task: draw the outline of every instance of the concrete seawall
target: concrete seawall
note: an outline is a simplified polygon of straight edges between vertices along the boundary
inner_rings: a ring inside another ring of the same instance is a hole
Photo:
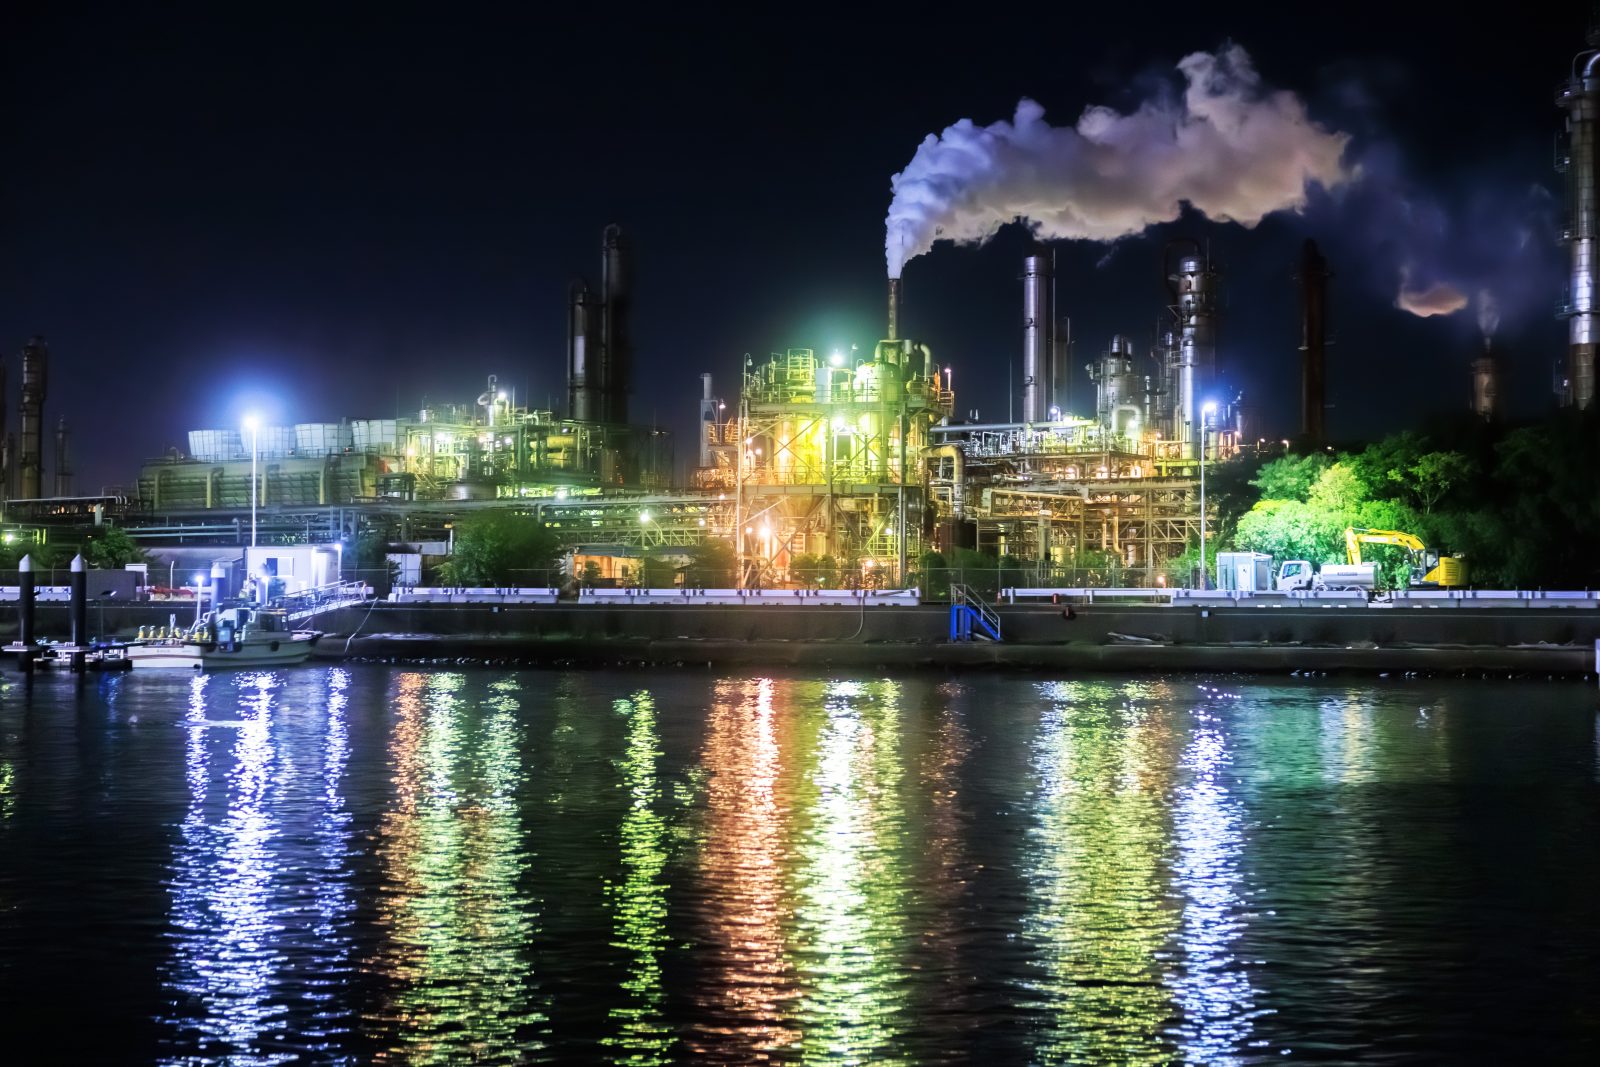
[[[1118,633],[1176,645],[1236,643],[1358,645],[1474,645],[1507,647],[1535,644],[1575,645],[1590,649],[1600,634],[1600,612],[1577,609],[1462,609],[1276,608],[1110,607],[1098,605],[1075,609],[1075,619],[1063,620],[1060,607],[999,607],[1006,644],[1108,644]],[[875,609],[754,607],[724,608],[542,606],[529,608],[450,605],[381,605],[368,616],[365,609],[346,609],[320,617],[316,626],[331,633],[368,632],[654,640],[695,638],[735,641],[788,641],[943,642],[948,633],[948,612],[944,606]]]
[[[599,606],[511,606],[378,603],[375,607],[332,610],[305,623],[329,634],[318,654],[342,655],[348,634],[350,655],[380,658],[494,659],[527,663],[630,664],[712,663],[721,666],[887,666],[990,669],[1466,672],[1583,675],[1594,669],[1594,642],[1600,638],[1600,611],[1556,608],[1370,608],[1363,605],[1259,608],[1090,605],[1078,607],[1069,621],[1058,606],[999,606],[1006,643],[947,644],[948,608],[937,605],[910,608]],[[182,625],[193,619],[192,604],[106,604],[103,629],[127,638],[141,626],[163,626],[174,613]],[[38,605],[38,631],[45,638],[64,639],[68,628],[66,605]],[[0,609],[0,644],[16,631],[15,611]],[[101,605],[90,603],[89,628],[101,632]]]

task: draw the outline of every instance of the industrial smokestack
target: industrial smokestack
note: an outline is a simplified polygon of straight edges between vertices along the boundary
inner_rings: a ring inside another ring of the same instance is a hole
[[[1053,310],[1051,305],[1052,279],[1051,261],[1049,255],[1040,253],[1025,257],[1023,280],[1023,421],[1031,424],[1048,420],[1054,374]]]
[[[1600,119],[1600,49],[1600,39],[1592,29],[1589,36],[1590,49],[1574,58],[1567,84],[1559,91],[1556,103],[1566,111],[1566,152],[1558,155],[1558,169],[1566,173],[1567,221],[1563,234],[1572,251],[1567,298],[1561,313],[1569,323],[1569,340],[1566,403],[1585,410],[1594,401],[1596,341],[1600,338],[1600,307],[1596,300],[1597,220],[1597,174],[1600,170],[1597,146],[1597,123]]]
[[[1486,336],[1482,355],[1471,363],[1472,387],[1472,410],[1479,417],[1487,421],[1495,421],[1499,415],[1499,361],[1490,341]]]
[[[1298,277],[1300,284],[1302,327],[1302,380],[1301,435],[1312,445],[1322,445],[1326,438],[1325,354],[1326,344],[1327,283],[1331,276],[1326,259],[1321,254],[1315,241],[1308,238],[1303,245]]]
[[[718,432],[718,413],[717,402],[713,396],[713,379],[711,373],[702,373],[702,395],[700,403],[700,431],[699,464],[700,468],[709,468],[712,464],[712,446]]]
[[[893,198],[886,219],[885,247],[887,276],[898,277],[907,261],[928,251],[937,240],[979,244],[1019,217],[1029,220],[1040,240],[1077,239],[1112,241],[1179,218],[1185,204],[1210,219],[1252,226],[1271,213],[1303,208],[1310,184],[1333,189],[1356,176],[1342,161],[1349,136],[1314,123],[1299,96],[1264,85],[1244,49],[1230,44],[1213,53],[1196,52],[1177,63],[1186,85],[1181,93],[1160,91],[1127,112],[1104,106],[1087,107],[1073,125],[1051,126],[1036,101],[1022,99],[1012,119],[981,126],[966,118],[923,140],[903,170],[891,179]]]
[[[628,395],[631,390],[631,372],[632,356],[629,316],[631,301],[631,259],[626,241],[619,226],[612,224],[605,228],[602,245],[602,299],[601,336],[602,358],[600,381],[601,399],[600,420],[612,424],[625,424],[628,420]]]
[[[9,498],[11,486],[10,453],[10,443],[6,430],[6,369],[3,355],[0,355],[0,503]]]
[[[568,360],[569,418],[593,422],[599,410],[597,374],[598,353],[595,334],[597,326],[595,302],[586,283],[581,280],[573,281],[569,291],[568,310]]]
[[[17,487],[20,499],[37,499],[42,493],[42,452],[43,430],[42,412],[47,390],[48,366],[48,350],[44,337],[35,335],[23,349],[19,411],[21,435]]]
[[[1195,250],[1179,257],[1176,272],[1169,275],[1169,284],[1175,301],[1173,309],[1178,325],[1177,380],[1175,418],[1178,436],[1189,458],[1201,459],[1202,437],[1201,424],[1203,403],[1214,382],[1216,358],[1215,347],[1218,276],[1208,259],[1201,255],[1194,241],[1180,241],[1172,244],[1188,244]]]
[[[69,432],[66,419],[63,415],[59,421],[56,436],[54,491],[55,497],[66,497],[71,495],[71,486],[72,474],[69,453]]]
[[[901,296],[901,281],[899,277],[890,277],[887,283],[887,340],[898,340],[898,326]]]

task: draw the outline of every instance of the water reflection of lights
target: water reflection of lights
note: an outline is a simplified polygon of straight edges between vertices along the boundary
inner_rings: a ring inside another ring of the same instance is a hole
[[[798,1041],[798,1034],[783,1017],[796,992],[783,938],[787,803],[777,789],[782,760],[774,716],[775,681],[766,678],[716,684],[703,763],[707,770],[708,827],[699,865],[710,952],[714,959],[713,977],[699,1001],[706,1022],[694,1036],[692,1050],[698,1059],[740,1063],[758,1062]]]
[[[899,851],[904,815],[897,792],[900,785],[898,683],[888,681],[868,684],[847,682],[829,684],[823,701],[828,715],[817,743],[817,765],[808,787],[815,797],[802,818],[809,824],[801,850],[796,921],[796,960],[804,987],[798,1013],[802,1023],[802,1057],[807,1061],[898,1063],[903,1055],[897,1045],[907,1023],[899,966],[905,949],[904,902],[907,881]]]
[[[186,775],[190,796],[172,881],[172,924],[178,932],[168,985],[189,1002],[174,1022],[184,1041],[204,1055],[251,1063],[281,1062],[291,1057],[262,1051],[285,1033],[287,1008],[274,996],[283,961],[277,941],[285,926],[275,881],[282,872],[271,848],[278,831],[270,803],[276,759],[271,726],[277,675],[240,676],[238,720],[214,722],[207,717],[207,684],[222,688],[227,684],[201,674],[192,680],[187,726]],[[208,802],[213,780],[210,747],[219,727],[233,728],[232,764],[217,805]],[[212,822],[210,810],[223,807],[221,822]]]
[[[1162,951],[1174,932],[1175,917],[1166,901],[1164,870],[1166,839],[1162,794],[1169,765],[1161,748],[1168,741],[1166,723],[1139,702],[1142,694],[1094,684],[1074,683],[1040,687],[1050,701],[1033,746],[1037,787],[1029,846],[1021,860],[1034,902],[1023,927],[1042,975],[1027,991],[1027,1005],[1040,1015],[1033,1058],[1040,1063],[1168,1063],[1175,1053],[1163,1033],[1175,1013],[1171,997],[1162,982]]]
[[[615,1062],[644,1065],[668,1064],[674,1039],[663,1014],[664,993],[660,957],[666,946],[666,884],[662,876],[667,860],[666,823],[659,811],[660,793],[656,766],[661,755],[653,701],[648,693],[641,692],[615,706],[628,720],[627,744],[620,764],[629,803],[620,828],[623,880],[607,887],[613,905],[616,944],[629,954],[629,971],[622,985],[626,1000],[609,1013],[619,1028],[605,1043],[616,1049]]]
[[[1172,979],[1184,1017],[1176,1030],[1187,1063],[1237,1063],[1246,1053],[1255,1014],[1255,992],[1243,962],[1235,954],[1244,924],[1245,903],[1241,898],[1242,813],[1238,801],[1229,795],[1227,774],[1231,758],[1225,738],[1212,715],[1202,708],[1196,715],[1199,723],[1181,760],[1188,781],[1179,789],[1175,809],[1175,882],[1184,899],[1182,927],[1179,934],[1183,963]]]
[[[523,779],[518,742],[516,683],[509,679],[494,683],[482,717],[461,706],[459,674],[400,675],[393,703],[397,717],[390,745],[396,806],[381,819],[379,852],[385,883],[378,914],[387,936],[371,969],[392,986],[377,1023],[399,1044],[378,1057],[412,1063],[518,1060],[538,1052],[548,1017],[533,994],[531,965],[525,948],[537,933],[537,915],[519,880],[526,861],[516,795]]]

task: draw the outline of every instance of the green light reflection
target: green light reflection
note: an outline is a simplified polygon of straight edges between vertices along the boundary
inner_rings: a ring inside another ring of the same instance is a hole
[[[619,830],[623,880],[606,886],[614,917],[614,945],[629,955],[628,973],[622,984],[626,1002],[611,1009],[610,1015],[619,1028],[603,1042],[618,1051],[613,1061],[633,1065],[668,1064],[675,1036],[665,1020],[661,956],[666,946],[667,886],[662,874],[668,860],[667,823],[658,810],[661,798],[657,767],[661,754],[654,703],[649,693],[641,691],[628,700],[617,701],[614,709],[628,720],[626,747],[619,764],[629,802]]]
[[[799,1008],[802,1062],[893,1064],[906,1061],[899,1041],[910,1024],[899,967],[905,951],[904,913],[907,876],[899,846],[904,830],[904,807],[897,793],[901,783],[899,685],[894,681],[829,683],[822,697],[827,716],[814,746],[802,746],[817,753],[817,763],[806,786],[807,803],[798,806],[803,833],[797,877],[794,956],[803,987]],[[810,704],[815,698],[803,684],[794,686],[798,700]]]
[[[1141,703],[1142,692],[1093,683],[1062,683],[1040,687],[1050,702],[1033,743],[1033,769],[1037,780],[1029,845],[1020,861],[1034,901],[1023,927],[1042,975],[1026,990],[1025,1006],[1038,1013],[1033,1060],[1039,1063],[1166,1064],[1179,1057],[1164,1033],[1173,1023],[1177,1009],[1163,979],[1162,955],[1178,926],[1178,915],[1168,900],[1166,799],[1172,765],[1170,722]]]
[[[399,1042],[377,1058],[411,1063],[518,1062],[542,1048],[548,1017],[536,992],[528,947],[538,935],[538,911],[520,883],[528,862],[516,796],[523,778],[517,721],[517,683],[510,678],[494,683],[483,714],[475,717],[458,696],[465,679],[454,673],[400,675],[394,700],[397,717],[390,745],[396,803],[379,824],[379,851],[385,883],[378,914],[387,936],[371,969],[388,980],[392,993],[374,1027]]]

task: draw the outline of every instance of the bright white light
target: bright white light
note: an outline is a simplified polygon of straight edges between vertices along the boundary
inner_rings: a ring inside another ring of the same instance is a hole
[[[844,366],[844,357],[841,351],[835,350],[830,357],[830,362],[831,366],[836,367]]]
[[[1217,411],[1217,403],[1214,401],[1207,401],[1202,408],[1202,414],[1209,416],[1213,414]]]
[[[703,528],[706,524],[706,521],[703,517],[697,520],[699,526]]]
[[[650,522],[650,514],[647,510],[641,512],[639,516],[639,520],[641,524]]]
[[[844,429],[846,425],[845,419],[841,416],[836,416],[832,421],[832,427],[836,432]]]
[[[555,496],[557,500],[565,499],[567,495],[567,490],[564,488],[558,488],[555,492]]]
[[[259,417],[254,413],[247,413],[242,420],[244,429],[253,433],[259,428],[260,422]]]
[[[763,525],[760,529],[760,534],[762,538],[769,538],[771,535],[771,530],[769,526]]]
[[[498,400],[503,402],[508,399],[508,393],[504,390],[498,391],[497,398]]]

